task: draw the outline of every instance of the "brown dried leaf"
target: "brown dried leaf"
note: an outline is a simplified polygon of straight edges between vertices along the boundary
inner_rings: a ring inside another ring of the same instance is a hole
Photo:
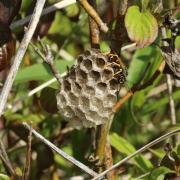
[[[0,22],[4,24],[10,24],[15,16],[17,16],[17,15],[19,12],[20,7],[21,3],[22,0],[0,0]]]
[[[10,66],[10,61],[15,52],[15,44],[12,38],[12,36],[11,31],[8,26],[5,25],[0,23],[0,71],[4,70],[4,69],[8,68],[9,64]]]

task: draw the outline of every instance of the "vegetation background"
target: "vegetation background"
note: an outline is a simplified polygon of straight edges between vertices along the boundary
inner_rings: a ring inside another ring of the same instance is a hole
[[[27,154],[28,131],[21,123],[26,122],[30,124],[42,135],[58,147],[67,153],[96,171],[100,171],[105,170],[105,166],[100,168],[94,163],[89,161],[88,157],[94,154],[93,143],[92,139],[93,129],[88,129],[73,130],[67,128],[67,123],[57,111],[55,94],[59,88],[59,84],[55,81],[45,88],[33,94],[34,89],[44,83],[54,78],[47,64],[42,59],[36,51],[35,46],[41,49],[38,39],[41,38],[41,42],[50,45],[55,61],[55,65],[61,74],[67,71],[75,62],[76,57],[90,47],[91,49],[88,14],[78,2],[61,10],[54,11],[42,17],[27,51],[12,88],[4,114],[0,118],[0,139],[4,144],[11,164],[19,178],[23,176]],[[173,91],[172,96],[175,104],[176,124],[172,123],[172,119],[169,102],[169,95],[166,83],[166,74],[162,73],[148,86],[135,92],[132,97],[127,100],[115,115],[109,134],[109,141],[112,152],[112,162],[116,163],[158,137],[175,128],[179,128],[180,108],[180,91],[178,87],[173,86]],[[121,52],[121,56],[128,69],[128,74],[126,82],[120,91],[120,99],[135,85],[139,85],[150,80],[153,75],[158,69],[163,60],[163,56],[160,47],[162,44],[162,40],[160,28],[163,24],[166,15],[171,13],[176,20],[180,16],[179,12],[180,8],[178,0],[153,0],[149,1],[145,0],[126,1],[114,0],[97,0],[97,12],[110,29],[111,35],[114,35],[113,29],[118,24],[120,28],[118,33],[124,32],[125,25],[124,21],[120,22],[117,17],[118,8],[122,10],[122,4],[129,3],[127,8],[134,5],[140,8],[142,13],[147,10],[156,19],[150,19],[141,29],[137,33],[133,28],[128,29],[128,19],[126,26],[128,33],[135,32],[135,42],[139,42],[136,38],[140,38],[140,42],[139,46],[131,46]],[[143,152],[115,169],[108,179],[149,179],[154,180],[159,179],[174,179],[180,177],[180,150],[178,134],[174,139],[168,138]],[[50,179],[54,180],[61,179],[91,179],[87,174],[57,154],[53,152],[50,148],[33,136],[32,138],[30,174],[26,179]],[[24,34],[24,26],[13,27],[13,23],[20,19],[32,14],[36,1],[22,0],[19,12],[18,7],[10,4],[5,5],[9,9],[13,7],[16,15],[11,23],[3,23],[3,15],[4,1],[0,0],[0,28],[1,50],[4,45],[8,45],[9,50],[7,54],[14,54],[14,49],[18,46]],[[101,33],[100,48],[102,52],[108,52],[111,50],[110,46],[114,40],[111,36]],[[2,157],[2,147],[0,153],[2,160],[0,163],[0,179],[11,179],[12,175]],[[119,44],[115,49],[120,52],[121,48],[134,42],[126,37],[121,35],[119,40],[116,33],[114,38],[117,39]],[[0,64],[3,68],[0,69],[1,81],[1,89],[8,73],[10,58],[5,57],[6,67]],[[137,17],[130,14],[134,24],[142,23]],[[47,0],[45,7],[50,6],[58,2],[54,0]],[[175,42],[176,49],[180,51],[180,43],[178,35]],[[172,38],[171,28],[166,27],[167,33],[167,37]],[[149,34],[153,35],[146,42],[143,35]],[[153,30],[159,27],[159,32],[156,38]],[[10,26],[12,30],[12,38],[9,32]],[[158,27],[152,25],[156,20]],[[14,0],[15,4],[19,2]]]

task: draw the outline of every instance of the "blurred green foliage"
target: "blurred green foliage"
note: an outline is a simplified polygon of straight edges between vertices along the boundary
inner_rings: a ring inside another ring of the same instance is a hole
[[[2,119],[0,119],[1,137],[6,142],[7,146],[8,154],[15,167],[22,173],[24,167],[26,154],[26,147],[23,141],[27,141],[28,132],[22,127],[21,122],[24,121],[31,123],[37,128],[39,132],[63,150],[77,159],[86,164],[91,165],[86,158],[93,153],[91,131],[90,129],[74,130],[68,132],[67,123],[56,111],[51,111],[54,106],[54,97],[51,92],[57,92],[59,87],[59,83],[53,83],[46,89],[37,93],[30,97],[27,95],[30,91],[53,77],[49,69],[30,45],[16,79],[9,100],[11,107],[7,109]],[[165,75],[160,75],[154,83],[141,91],[136,92],[132,98],[126,102],[122,108],[115,115],[110,132],[110,143],[112,147],[112,151],[114,163],[129,155],[144,145],[167,131],[171,126],[167,89],[150,96],[160,85],[165,83]],[[51,46],[55,60],[55,64],[61,74],[65,72],[75,63],[76,57],[86,49],[90,48],[88,18],[86,13],[77,3],[63,10],[59,10],[54,13],[54,18],[48,21],[41,19],[41,24],[39,28],[36,32],[37,35],[42,34],[41,38],[43,43],[47,43]],[[31,175],[30,179],[51,179],[56,180],[56,176],[60,179],[70,179],[70,177],[80,175],[88,179],[83,172],[53,152],[33,136],[32,145],[32,152]],[[128,90],[134,85],[148,81],[158,68],[163,59],[158,46],[161,45],[158,39],[155,43],[141,49],[138,48],[132,52],[127,52],[128,56],[124,55],[125,63],[128,69],[128,76],[125,86]],[[163,179],[165,175],[173,171],[165,166],[158,167],[159,163],[165,155],[163,148],[165,141],[137,156],[123,165],[124,171],[118,175],[117,169],[117,178],[122,179],[137,179],[143,175],[147,175],[141,179]],[[180,117],[180,89],[175,87],[173,95],[175,102],[176,113],[178,124]],[[27,0],[23,0],[18,19],[26,16],[31,6],[31,1]],[[0,179],[5,180],[9,179],[4,164],[0,161]],[[103,39],[100,45],[102,51],[106,52],[110,50],[110,42]],[[19,28],[13,31],[17,44],[23,35],[23,29]],[[108,6],[106,11],[101,9],[100,0],[98,6],[104,21],[108,20],[107,12],[113,7]],[[176,5],[174,0],[172,1],[164,1],[164,5],[165,9],[174,8]],[[62,55],[60,50],[63,50],[75,60],[71,61]],[[152,9],[153,5],[150,0],[146,7],[153,13]],[[174,149],[180,157],[180,145]],[[38,47],[37,37],[34,37],[32,41]],[[57,2],[49,0],[47,6]],[[176,42],[177,48],[179,50],[179,37]],[[116,6],[117,1],[111,1],[112,5]],[[43,32],[39,30],[43,30],[42,26],[46,29]],[[51,87],[56,88],[51,91]]]

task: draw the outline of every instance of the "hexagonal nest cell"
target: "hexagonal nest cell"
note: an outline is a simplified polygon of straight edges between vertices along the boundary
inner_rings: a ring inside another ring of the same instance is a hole
[[[120,87],[119,80],[121,80],[124,73],[121,66],[117,64],[117,57],[116,62],[112,62],[113,57],[109,58],[108,54],[103,54],[96,50],[91,49],[86,51],[77,58],[77,64],[72,67],[64,78],[62,86],[57,95],[57,103],[60,114],[68,121],[70,125],[76,128],[84,127],[86,128],[90,128],[100,124],[104,124],[107,120],[113,118],[113,113],[112,109],[116,102],[116,93]],[[119,71],[117,71],[117,67],[119,67]],[[113,75],[116,73],[116,76]]]

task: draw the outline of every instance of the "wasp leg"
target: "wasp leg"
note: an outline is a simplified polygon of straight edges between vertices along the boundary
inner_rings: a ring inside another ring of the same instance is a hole
[[[114,77],[122,73],[122,71],[121,70],[113,74]]]
[[[115,62],[111,62],[113,63],[110,63],[104,66],[104,68],[114,65],[115,66],[119,66],[117,67],[121,68],[121,65]]]

